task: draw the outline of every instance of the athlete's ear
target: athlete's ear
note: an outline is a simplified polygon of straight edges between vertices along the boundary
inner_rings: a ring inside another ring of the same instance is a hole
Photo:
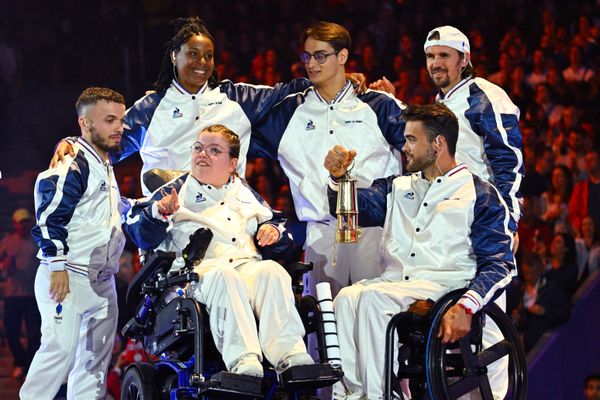
[[[347,49],[345,47],[338,52],[338,56],[339,64],[343,65],[347,62],[349,53]]]
[[[174,66],[176,63],[176,53],[177,52],[173,51],[171,53],[171,60]]]

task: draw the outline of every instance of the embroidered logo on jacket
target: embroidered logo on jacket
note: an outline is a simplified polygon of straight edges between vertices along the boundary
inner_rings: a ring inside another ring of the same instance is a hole
[[[107,191],[106,182],[103,180],[102,179],[100,186],[99,191]]]
[[[58,303],[57,307],[56,305],[56,315],[54,316],[54,320],[55,324],[61,324],[62,322],[62,317],[60,314],[62,313],[62,309],[63,307],[61,303]]]
[[[314,130],[316,128],[313,121],[311,120],[310,119],[306,126],[306,130],[308,131],[309,130]]]
[[[414,192],[407,192],[403,197],[410,200],[414,200]]]
[[[203,195],[202,193],[198,192],[196,196],[195,197],[195,202],[198,203],[206,201],[206,199]]]
[[[176,107],[173,112],[172,117],[173,119],[178,118],[184,117],[182,116],[184,115],[180,112],[179,108]]]

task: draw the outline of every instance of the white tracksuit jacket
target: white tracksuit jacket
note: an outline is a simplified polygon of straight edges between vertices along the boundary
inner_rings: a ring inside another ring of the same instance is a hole
[[[35,200],[37,224],[31,231],[40,248],[41,263],[36,276],[35,293],[42,320],[42,334],[41,345],[32,362],[27,379],[20,391],[21,399],[53,399],[64,380],[68,377],[67,399],[103,399],[106,391],[105,382],[113,346],[118,316],[114,277],[125,241],[121,228],[122,212],[130,205],[121,200],[110,160],[103,160],[90,144],[81,137],[74,144],[75,158],[68,157],[66,162],[39,175],[35,187]],[[51,272],[67,270],[70,291],[62,302],[57,304],[49,296]]]

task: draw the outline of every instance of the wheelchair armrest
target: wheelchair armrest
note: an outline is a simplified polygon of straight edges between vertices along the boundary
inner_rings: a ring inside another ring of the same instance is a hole
[[[305,273],[312,270],[313,268],[313,263],[294,262],[286,265],[284,267],[289,274],[294,278],[301,276]]]
[[[148,171],[143,174],[143,180],[144,184],[149,191],[153,192],[174,179],[186,173],[186,171],[176,170],[168,170],[155,168]]]
[[[176,257],[175,253],[171,252],[164,252],[159,250],[153,253],[144,264],[142,268],[134,277],[127,290],[126,303],[129,307],[133,307],[139,303],[143,296],[142,289],[143,285],[159,272],[167,273]]]

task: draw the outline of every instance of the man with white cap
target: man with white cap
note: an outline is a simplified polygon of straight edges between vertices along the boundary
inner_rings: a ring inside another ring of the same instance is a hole
[[[455,159],[468,165],[470,171],[495,185],[505,201],[510,211],[509,229],[516,234],[518,221],[521,215],[520,206],[522,201],[519,189],[524,172],[522,152],[522,139],[518,123],[519,109],[509,98],[503,89],[482,78],[476,77],[476,72],[471,62],[470,46],[468,38],[457,28],[450,26],[442,26],[429,31],[424,46],[427,69],[434,84],[439,90],[435,100],[443,103],[457,116],[459,123],[459,133]],[[491,366],[489,371],[490,381],[495,398],[503,398],[507,388],[507,360],[501,360]],[[493,322],[484,329],[484,346],[487,347],[501,340],[501,334]],[[503,294],[496,302],[505,309],[505,297]],[[515,237],[515,250],[518,243],[518,237]]]
[[[439,90],[436,100],[444,104],[453,111],[459,120],[459,134],[456,158],[460,161],[466,163],[471,171],[494,184],[501,193],[511,212],[510,228],[515,233],[521,213],[520,209],[521,197],[519,189],[524,172],[521,135],[518,123],[520,109],[513,104],[504,90],[484,79],[477,77],[471,61],[470,46],[468,38],[459,30],[451,26],[442,26],[429,32],[424,47],[428,71],[434,84]]]
[[[435,101],[445,104],[458,118],[459,132],[455,157],[457,161],[465,163],[471,172],[495,185],[510,210],[509,228],[515,236],[513,252],[518,246],[517,224],[521,214],[521,196],[519,189],[524,172],[522,152],[522,139],[518,123],[519,109],[509,98],[503,89],[484,79],[476,76],[476,72],[471,62],[470,45],[468,38],[457,28],[450,26],[441,26],[430,31],[427,35],[424,45],[427,69],[434,84],[439,90]],[[494,397],[502,397],[507,389],[506,368],[505,360],[500,360],[490,368]],[[500,332],[491,320],[484,332],[484,344],[487,348],[500,340]],[[392,84],[384,78],[374,83],[370,87],[393,93],[394,89]],[[500,307],[505,308],[505,295],[503,294],[495,301]]]

